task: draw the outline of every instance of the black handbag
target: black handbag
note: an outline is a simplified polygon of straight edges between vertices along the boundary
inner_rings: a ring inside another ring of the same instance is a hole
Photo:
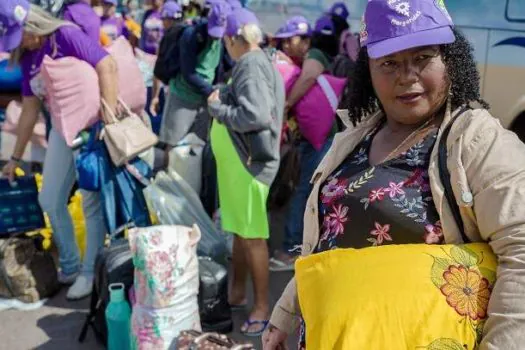
[[[228,302],[228,272],[226,268],[208,257],[199,257],[199,294],[198,298],[201,323],[202,328],[204,332],[230,333],[233,329],[233,324],[231,308]]]

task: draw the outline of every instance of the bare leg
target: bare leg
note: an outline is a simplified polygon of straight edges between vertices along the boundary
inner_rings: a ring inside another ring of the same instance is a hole
[[[232,257],[233,273],[233,277],[231,282],[231,286],[229,300],[230,305],[235,306],[246,304],[246,282],[247,278],[248,270],[245,252],[243,246],[242,238],[234,234],[233,251]]]
[[[254,306],[250,313],[249,320],[256,321],[263,321],[268,319],[269,311],[268,298],[269,300],[269,256],[267,242],[262,239],[243,239],[243,245],[247,263],[252,278],[254,294]],[[254,332],[261,330],[261,324],[255,324],[244,331]]]

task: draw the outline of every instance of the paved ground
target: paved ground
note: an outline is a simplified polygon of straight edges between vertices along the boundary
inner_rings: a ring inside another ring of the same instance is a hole
[[[49,350],[54,349],[68,350],[73,349],[104,349],[96,341],[91,331],[84,344],[78,344],[77,338],[86,316],[89,305],[89,298],[76,302],[68,302],[65,298],[66,289],[64,289],[43,307],[34,311],[18,311],[12,310],[0,311],[0,349],[18,350],[37,349]],[[270,301],[273,306],[280,296],[282,291],[291,277],[292,273],[273,273],[271,276]],[[278,247],[282,238],[284,212],[272,213],[272,237],[270,241],[271,252]],[[234,313],[235,329],[231,336],[240,340],[252,340],[260,349],[260,340],[245,338],[238,331],[247,316],[245,311]],[[5,160],[12,149],[12,138],[5,135],[0,135],[0,164]],[[295,340],[291,339],[289,344],[293,347]],[[30,156],[29,151],[26,155],[28,161]],[[250,287],[249,299],[251,299],[251,289]]]

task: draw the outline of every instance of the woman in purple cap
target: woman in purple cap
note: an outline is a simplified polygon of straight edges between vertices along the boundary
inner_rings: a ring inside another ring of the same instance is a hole
[[[18,127],[18,138],[11,158],[1,172],[11,180],[15,178],[15,170],[20,164],[21,158],[33,132],[45,93],[40,74],[40,67],[44,56],[48,55],[53,58],[72,57],[82,60],[94,67],[98,75],[101,94],[113,110],[117,106],[117,70],[116,63],[100,45],[85,34],[74,24],[54,18],[46,11],[35,5],[31,5],[25,0],[1,0],[0,5],[0,25],[5,31],[0,38],[3,45],[7,50],[14,50],[12,56],[15,63],[20,63],[23,75],[22,88],[22,111]],[[82,191],[84,212],[87,228],[87,248],[82,267],[76,242],[72,222],[67,207],[69,195],[75,181],[75,167],[72,149],[68,147],[63,137],[52,128],[49,137],[43,173],[44,180],[39,199],[41,207],[48,215],[54,232],[53,239],[59,250],[59,281],[64,284],[74,284],[67,293],[68,299],[80,299],[90,294],[92,286],[95,259],[97,252],[103,245],[106,231],[99,193],[95,192]],[[103,114],[102,119],[107,120]]]
[[[224,42],[229,54],[237,62],[233,70],[232,83],[220,91],[216,90],[208,99],[208,109],[214,120],[211,133],[211,141],[217,164],[217,169],[222,229],[235,235],[233,250],[233,278],[229,301],[233,307],[246,307],[246,284],[248,273],[252,276],[255,304],[240,331],[247,336],[260,336],[268,324],[269,307],[268,302],[269,277],[267,240],[269,236],[269,226],[266,205],[270,187],[278,171],[280,158],[280,138],[282,126],[285,92],[282,78],[273,66],[270,57],[258,46],[264,38],[257,19],[253,13],[245,9],[236,9],[228,18]]]
[[[148,0],[147,3],[151,6],[150,9],[145,12],[141,25],[142,31],[141,29],[140,48],[145,52],[151,54],[156,54],[161,40],[163,35],[164,31],[160,10],[165,0]]]
[[[333,61],[339,50],[339,35],[349,26],[344,20],[336,16],[325,15],[318,19],[310,39],[301,39],[301,43],[310,44],[301,47],[303,51],[295,50],[294,36],[285,40],[282,44],[283,49],[286,54],[295,54],[295,52],[303,52],[303,57],[301,74],[288,94],[285,109],[285,116],[293,107],[309,90],[315,83],[321,74],[329,72]],[[324,148],[318,151],[305,139],[300,138],[298,146],[300,162],[300,177],[298,186],[291,200],[289,215],[285,227],[285,233],[282,250],[277,250],[271,260],[270,267],[272,271],[292,271],[297,254],[290,253],[301,243],[303,232],[303,214],[311,187],[310,180],[315,169],[328,149],[332,135],[328,136]],[[292,26],[294,22],[290,20],[285,28],[277,37],[285,37],[293,34]],[[338,129],[335,122],[333,134]],[[297,57],[293,60],[297,62]]]
[[[103,12],[101,19],[101,30],[113,41],[119,37],[124,35],[127,39],[129,34],[125,25],[124,19],[116,14],[117,0],[103,0],[102,4]]]
[[[369,0],[360,36],[362,45],[348,95],[343,103],[350,109],[339,114],[349,129],[337,135],[329,152],[313,176],[314,182],[304,219],[305,225],[302,256],[337,248],[361,248],[389,244],[456,244],[462,242],[488,242],[499,260],[497,277],[489,303],[477,305],[488,314],[478,349],[516,349],[525,343],[525,274],[525,184],[525,147],[513,133],[504,129],[487,110],[488,104],[480,98],[480,78],[470,45],[462,33],[455,29],[443,1],[425,0]],[[273,311],[270,330],[263,336],[264,350],[279,349],[297,326],[296,320],[301,314],[297,301],[296,281],[292,279]],[[374,175],[350,191],[347,187],[371,170]],[[444,155],[445,164],[439,166],[439,154]],[[398,205],[400,200],[418,205]],[[399,337],[417,330],[407,329]],[[426,320],[422,318],[420,327],[424,329]],[[472,290],[465,288],[464,294],[472,294]],[[378,222],[381,227],[380,237],[377,228]]]
[[[182,49],[180,53],[180,70],[176,77],[170,81],[170,94],[164,110],[159,140],[167,145],[166,159],[169,151],[174,146],[185,136],[190,132],[195,132],[203,141],[208,139],[209,117],[206,107],[206,100],[213,91],[213,86],[220,68],[224,50],[222,40],[226,27],[226,20],[232,8],[223,1],[212,2],[210,13],[207,19],[195,20],[194,24],[186,28],[181,35],[179,45]]]
[[[125,27],[124,21],[121,15],[117,14],[117,10],[118,0],[102,0],[102,14],[100,18],[101,20],[101,30],[113,41],[120,36],[121,36],[126,28]]]

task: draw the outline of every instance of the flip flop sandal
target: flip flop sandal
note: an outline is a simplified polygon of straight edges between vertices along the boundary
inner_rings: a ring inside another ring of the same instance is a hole
[[[267,327],[269,323],[269,320],[260,321],[258,320],[248,320],[247,319],[241,328],[241,332],[244,336],[251,337],[259,337],[263,334]],[[248,329],[255,325],[261,325],[262,327],[259,331],[251,332],[247,331],[243,331],[242,329]]]
[[[275,258],[270,258],[269,262],[270,264],[269,270],[272,272],[287,272],[294,271],[295,269],[295,261],[288,262],[288,263]]]

